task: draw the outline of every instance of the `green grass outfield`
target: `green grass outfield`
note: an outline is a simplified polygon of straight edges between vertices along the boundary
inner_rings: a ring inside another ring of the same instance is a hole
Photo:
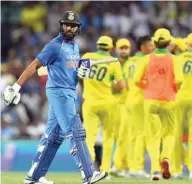
[[[127,179],[117,178],[113,178],[110,180],[105,180],[97,183],[106,184],[192,184],[192,181],[189,181],[188,178],[184,178],[183,180],[168,180],[152,181],[148,179],[147,180],[139,179]],[[47,176],[48,179],[55,181],[56,184],[81,184],[81,180],[79,175],[75,173],[49,173]],[[22,184],[23,182],[23,178],[25,177],[25,173],[15,172],[2,172],[1,175],[1,184]]]

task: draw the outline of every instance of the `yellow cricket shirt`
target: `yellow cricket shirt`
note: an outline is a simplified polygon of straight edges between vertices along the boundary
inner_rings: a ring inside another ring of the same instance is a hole
[[[122,76],[120,63],[118,62],[113,62],[111,63],[99,64],[95,65],[93,64],[90,69],[90,71],[89,78],[86,80],[84,80],[84,88],[83,97],[84,99],[99,100],[103,99],[105,100],[111,98],[112,96],[113,98],[111,85],[113,76],[116,81],[122,80]],[[99,50],[100,51],[95,52],[87,53],[82,56],[82,58],[89,58],[92,60],[100,60],[112,58],[112,56],[107,52]]]
[[[134,81],[134,76],[135,78],[136,71],[142,70],[143,69],[143,65],[142,62],[144,62],[143,59],[145,56],[145,54],[141,52],[137,52],[134,56],[130,58],[129,62],[127,62],[125,68],[124,66],[124,71],[128,85],[128,90],[129,96],[133,97],[133,98],[139,95],[140,96],[142,95],[143,97],[143,90],[136,85]]]
[[[179,90],[177,96],[179,99],[192,99],[192,51],[188,51],[183,53],[178,56],[178,60],[176,64],[176,79],[181,85]]]

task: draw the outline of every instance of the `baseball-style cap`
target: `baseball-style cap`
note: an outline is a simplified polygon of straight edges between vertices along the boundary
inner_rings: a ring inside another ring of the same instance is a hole
[[[173,38],[170,33],[170,31],[164,28],[161,28],[157,30],[154,35],[154,41],[158,42],[158,41],[162,42],[160,41],[165,41],[163,42],[167,41],[171,41]]]
[[[99,38],[97,42],[97,45],[101,45],[105,48],[113,48],[113,41],[111,37],[107,36],[103,36],[99,37]]]
[[[190,33],[187,37],[187,43],[191,45],[192,45],[192,33]]]
[[[116,48],[120,48],[124,46],[130,47],[131,45],[130,41],[128,39],[124,38],[117,40],[116,44]]]
[[[174,38],[174,42],[176,46],[177,45],[181,51],[185,51],[187,49],[185,40],[182,38],[176,37],[178,38]]]

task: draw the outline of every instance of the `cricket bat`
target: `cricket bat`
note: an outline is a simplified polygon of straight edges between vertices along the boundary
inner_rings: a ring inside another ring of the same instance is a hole
[[[110,59],[99,60],[93,61],[95,60],[90,60],[90,65],[102,64],[106,63],[117,62],[118,60],[118,58],[108,58]],[[41,67],[37,70],[38,76],[43,76],[48,75],[48,72],[47,67]]]
[[[95,60],[91,60],[91,65],[96,64],[102,64],[106,63],[117,62],[118,60],[118,58],[108,58],[110,59],[99,60],[93,61]]]

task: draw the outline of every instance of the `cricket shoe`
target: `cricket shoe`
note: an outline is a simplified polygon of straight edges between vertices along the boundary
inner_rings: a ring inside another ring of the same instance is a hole
[[[180,174],[176,174],[172,175],[172,178],[175,179],[183,179],[184,177],[182,173],[178,173]]]
[[[117,170],[114,166],[110,169],[110,175],[114,176],[115,177],[119,177],[119,172],[121,171]]]
[[[162,179],[161,178],[161,176],[160,172],[153,172],[152,175],[151,179],[155,181],[158,180]]]
[[[96,183],[97,182],[103,179],[108,176],[108,173],[104,171],[100,172],[101,171],[95,171],[94,170],[93,175],[91,179],[90,184]]]
[[[140,170],[133,172],[132,170],[131,175],[132,176],[136,178],[150,178],[150,175],[148,173],[147,174],[145,170]]]
[[[33,181],[33,179],[32,178],[27,176],[24,181],[24,184],[54,184],[54,182],[53,181],[49,181],[44,177],[42,177],[38,180],[40,181]]]
[[[90,184],[90,182],[91,178],[84,178],[82,179],[83,183],[84,184]]]
[[[189,180],[192,180],[192,172],[190,172],[189,176]]]
[[[127,179],[131,178],[131,176],[129,170],[124,171],[126,172],[125,175],[126,180]]]
[[[162,176],[164,179],[170,179],[171,175],[170,170],[170,164],[168,159],[163,159],[162,163],[161,161]]]
[[[131,178],[130,177],[130,175],[128,170],[122,170],[118,172],[119,177]]]
[[[112,176],[117,177],[126,177],[127,173],[127,171],[125,170],[118,170],[114,167],[112,167],[110,173]]]

